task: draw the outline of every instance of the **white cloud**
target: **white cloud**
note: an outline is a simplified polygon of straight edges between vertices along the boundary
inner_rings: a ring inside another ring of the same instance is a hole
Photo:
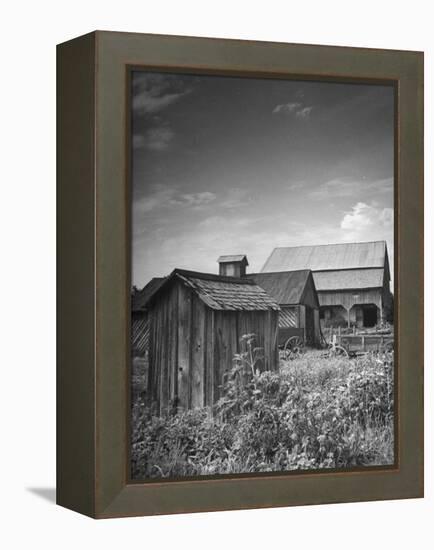
[[[388,178],[371,181],[367,181],[363,179],[336,178],[322,183],[315,189],[310,192],[309,197],[322,200],[326,198],[337,197],[356,197],[361,195],[365,196],[370,193],[381,194],[391,194],[393,191],[393,178]]]
[[[251,199],[249,189],[232,187],[219,198],[215,193],[208,191],[202,191],[190,193],[183,193],[175,188],[170,188],[156,185],[150,194],[142,197],[134,202],[134,209],[137,214],[141,213],[147,213],[162,208],[189,207],[196,210],[202,210],[206,207],[212,205],[214,209],[229,210],[240,208],[250,203]],[[145,141],[145,147],[149,143]]]
[[[309,117],[312,110],[314,106],[306,106],[299,102],[290,102],[285,104],[280,104],[275,107],[272,112],[274,114],[293,115],[297,118],[305,119]]]
[[[132,145],[134,149],[147,149],[153,151],[163,151],[167,149],[172,141],[175,135],[169,126],[151,128],[146,131],[144,135],[138,134],[133,135]]]
[[[313,108],[312,106],[308,106],[301,109],[296,112],[296,117],[299,118],[308,118]]]
[[[223,254],[248,254],[249,272],[259,272],[273,248],[281,246],[292,246],[378,240],[386,240],[388,244],[389,258],[393,266],[393,211],[389,208],[382,208],[361,202],[356,204],[336,222],[326,223],[312,219],[307,223],[299,223],[273,216],[240,216],[238,212],[229,210],[206,217],[198,217],[197,222],[187,229],[181,229],[177,232],[161,230],[157,237],[148,231],[134,239],[134,276],[136,283],[143,286],[151,277],[167,274],[176,267],[214,273],[218,270],[216,259]],[[217,200],[212,203],[212,208],[217,204]],[[158,268],[154,259],[158,257]]]
[[[147,213],[159,208],[165,207],[169,205],[175,192],[173,189],[167,188],[162,188],[158,187],[150,194],[143,197],[139,200],[134,200],[133,206],[135,213],[141,213],[139,212]]]
[[[287,189],[290,191],[295,191],[299,189],[302,189],[306,184],[306,182],[304,181],[296,181],[288,185]]]
[[[151,150],[156,151],[161,151],[167,149],[174,136],[174,132],[168,127],[161,127],[157,128],[153,128],[147,131],[146,138],[146,147]]]
[[[350,212],[346,213],[341,222],[341,228],[349,231],[352,233],[356,233],[365,232],[367,228],[372,228],[378,231],[388,230],[393,228],[393,208],[384,208],[382,209],[359,201],[355,206],[353,206]]]
[[[243,188],[233,187],[228,190],[225,196],[220,205],[225,208],[237,208],[243,206],[250,201],[250,196],[249,198],[250,190]]]
[[[200,192],[198,193],[193,193],[183,194],[178,197],[171,200],[170,204],[174,206],[190,206],[197,207],[209,204],[216,199],[216,195],[211,192]]]
[[[384,227],[389,227],[393,225],[393,209],[391,208],[384,208],[380,216],[380,219]]]
[[[133,92],[132,107],[135,112],[142,115],[155,113],[161,111],[173,103],[192,92],[191,88],[186,89],[183,81],[174,75],[152,74],[142,72],[135,75],[133,83]]]
[[[156,242],[147,238],[147,246],[143,246],[143,242],[137,242],[133,253],[135,278],[140,286],[145,284],[150,277],[170,273],[175,267],[214,273],[218,272],[217,258],[223,254],[247,254],[250,266],[250,272],[259,271],[271,251],[274,247],[290,242],[293,236],[286,232],[262,230],[249,220],[241,220],[217,216],[213,216],[199,223],[191,230],[164,238]],[[155,263],[151,260],[158,256],[159,273],[155,273]]]
[[[141,198],[142,199],[134,201],[134,209],[137,214],[144,213],[148,213],[155,210],[164,208],[189,207],[197,209],[211,203],[216,199],[216,195],[212,192],[184,193],[179,193],[175,188],[165,188],[157,186],[152,193]]]
[[[281,113],[284,114],[290,114],[295,112],[302,107],[302,104],[297,102],[292,102],[294,103],[281,104],[277,105],[273,110],[272,113],[275,114]]]
[[[385,240],[387,243],[390,265],[393,266],[394,256],[394,213],[392,208],[383,208],[379,207],[374,204],[369,205],[363,202],[359,202],[354,205],[350,211],[345,214],[340,224],[341,234],[340,238],[341,242],[356,242],[380,240]]]

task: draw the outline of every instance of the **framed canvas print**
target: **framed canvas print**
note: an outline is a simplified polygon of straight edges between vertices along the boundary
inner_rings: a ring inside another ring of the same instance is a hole
[[[423,53],[379,50],[105,32],[95,32],[58,46],[58,474],[57,503],[95,518],[419,497],[423,495]]]

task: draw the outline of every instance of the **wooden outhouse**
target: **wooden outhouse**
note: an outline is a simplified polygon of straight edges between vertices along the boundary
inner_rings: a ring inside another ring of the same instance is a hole
[[[246,275],[252,279],[270,295],[280,305],[279,322],[279,343],[283,344],[289,338],[293,336],[300,336],[308,346],[315,346],[320,344],[320,328],[319,301],[312,273],[310,270],[260,273]]]
[[[277,344],[279,307],[275,300],[251,279],[223,276],[176,269],[155,290],[143,305],[147,311],[149,326],[149,360],[148,393],[158,415],[173,410],[182,410],[214,405],[221,395],[221,388],[224,373],[232,367],[234,354],[240,352],[240,338],[246,334],[255,334],[255,346],[263,348],[263,360],[258,367],[262,370],[278,370],[278,349]]]

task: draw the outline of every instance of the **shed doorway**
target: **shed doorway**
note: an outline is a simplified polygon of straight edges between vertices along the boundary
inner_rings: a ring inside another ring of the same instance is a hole
[[[373,327],[377,325],[378,317],[378,310],[377,306],[373,305],[367,305],[363,307],[363,326],[369,328],[369,327]]]

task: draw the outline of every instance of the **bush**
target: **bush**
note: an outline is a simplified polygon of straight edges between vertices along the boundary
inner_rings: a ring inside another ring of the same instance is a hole
[[[245,351],[235,357],[234,365],[225,378],[223,395],[212,414],[209,409],[199,409],[158,419],[137,403],[133,409],[132,460],[133,478],[166,477],[178,477],[229,473],[336,468],[393,464],[393,367],[373,355],[355,360],[322,357],[321,352],[310,352],[294,360],[281,364],[280,372],[259,372],[260,351],[253,348],[252,334],[244,337]]]

